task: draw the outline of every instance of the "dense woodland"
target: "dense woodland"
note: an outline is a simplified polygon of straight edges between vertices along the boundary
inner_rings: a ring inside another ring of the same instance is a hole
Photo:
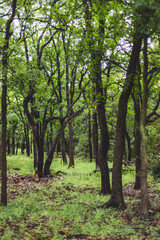
[[[160,76],[160,0],[115,0],[111,1],[99,0],[47,0],[43,1],[21,0],[1,0],[0,5],[0,40],[1,101],[1,203],[7,206],[7,155],[25,154],[34,156],[34,170],[40,179],[50,175],[50,168],[53,158],[56,154],[61,156],[63,164],[70,168],[76,168],[76,157],[86,158],[95,162],[95,169],[100,172],[102,194],[109,194],[110,198],[102,205],[106,208],[115,207],[125,209],[126,205],[124,199],[122,179],[122,168],[132,163],[135,167],[135,178],[134,189],[141,189],[141,219],[147,219],[150,205],[147,180],[147,171],[155,167],[155,178],[160,176]],[[109,162],[113,162],[112,176],[110,175]]]

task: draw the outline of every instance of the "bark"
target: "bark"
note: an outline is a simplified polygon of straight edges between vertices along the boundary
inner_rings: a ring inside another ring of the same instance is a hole
[[[134,97],[133,96],[134,100],[134,105],[135,117],[133,118],[135,118],[134,122],[135,120],[134,127],[134,135],[135,139],[134,148],[134,153],[136,168],[136,177],[135,182],[134,189],[140,189],[140,173],[141,165],[140,148],[140,134],[139,130],[140,118],[140,103],[139,99],[137,99]]]
[[[75,166],[74,159],[74,150],[73,135],[74,135],[73,128],[73,121],[72,119],[69,123],[69,164],[68,168],[73,167]]]
[[[25,146],[25,138],[23,137],[21,145],[21,154],[24,154]]]
[[[7,139],[8,152],[7,150],[8,154],[8,156],[11,152],[10,139],[9,135]]]
[[[101,64],[103,51],[104,35],[105,23],[105,19],[104,14],[100,14],[99,17],[99,35],[96,45],[98,42],[98,48],[96,51],[92,46],[96,44],[95,43],[93,39],[93,35],[90,42],[91,60],[92,65],[91,66],[92,76],[92,80],[95,85],[96,95],[97,107],[97,111],[98,121],[100,129],[100,137],[101,141],[98,153],[98,162],[100,167],[101,175],[101,192],[104,194],[110,193],[110,189],[109,172],[107,160],[107,155],[109,148],[109,137],[106,119],[105,112],[105,103],[106,99],[104,97],[102,79],[102,68]],[[91,24],[90,19],[86,16],[86,24],[88,28],[89,33],[88,33],[90,36],[92,27]],[[86,15],[90,12],[87,4],[86,7]],[[105,2],[101,1],[102,5]],[[102,10],[102,6],[100,6],[101,11]],[[89,16],[91,17],[90,13]]]
[[[81,114],[83,110],[79,110],[73,114],[69,117],[68,118],[62,125],[60,129],[57,134],[56,138],[54,140],[49,154],[46,160],[44,168],[44,174],[45,176],[49,175],[50,166],[52,162],[54,151],[55,153],[56,146],[58,142],[59,141],[62,134],[64,130],[68,123],[74,119],[76,117]]]
[[[127,144],[128,154],[127,161],[130,162],[131,162],[131,142],[130,137],[126,129],[126,136]]]
[[[123,91],[122,92],[119,101],[117,118],[116,131],[115,147],[114,152],[113,164],[112,181],[112,192],[110,200],[106,203],[106,206],[110,207],[108,206],[120,207],[124,208],[125,206],[122,189],[122,162],[124,146],[125,137],[126,123],[127,105],[129,97],[131,93],[135,74],[136,74],[136,68],[139,58],[139,54],[140,54],[142,39],[137,39],[139,40],[134,41],[131,55],[127,71],[127,74]]]
[[[141,214],[141,219],[145,220],[146,219],[148,218],[149,206],[148,186],[147,183],[147,162],[146,143],[146,135],[145,128],[147,111],[148,93],[148,82],[147,78],[148,74],[148,65],[147,46],[147,38],[145,38],[144,41],[143,56],[144,60],[143,77],[143,94],[141,110],[140,115],[140,136],[141,142],[140,146],[141,166],[141,207],[142,205]]]
[[[96,162],[96,168],[99,168],[98,159],[98,126],[97,119],[97,115],[95,112],[93,115],[93,147],[94,155]]]
[[[1,164],[2,166],[1,159],[1,140],[0,143],[0,171],[1,169]]]
[[[66,150],[65,141],[65,139],[64,130],[61,136],[61,148],[62,154],[63,164],[67,164]]]
[[[28,156],[30,156],[30,149],[29,136],[29,127],[28,126],[24,128],[26,129],[24,130],[25,134],[26,150],[27,157]]]
[[[16,128],[13,127],[12,136],[12,153],[14,156],[15,152],[15,132]]]
[[[92,157],[93,159],[92,152],[92,144],[91,137],[92,139],[91,128],[91,114],[89,111],[88,120],[88,125],[89,123],[88,130],[88,137],[89,151],[90,162],[92,162]]]
[[[13,0],[12,3],[12,12],[10,17],[7,21],[6,25],[5,40],[3,48],[2,59],[2,88],[1,107],[1,142],[1,159],[2,163],[1,178],[1,202],[3,205],[7,205],[7,169],[6,150],[6,142],[7,122],[7,117],[6,119],[7,111],[7,104],[6,100],[7,94],[7,82],[8,62],[8,57],[9,41],[11,36],[10,31],[10,27],[13,21],[15,16],[17,0]]]
[[[38,165],[38,161],[37,154],[38,156],[37,151],[37,147],[35,137],[33,134],[33,147],[34,161],[34,165],[35,173],[37,173]]]

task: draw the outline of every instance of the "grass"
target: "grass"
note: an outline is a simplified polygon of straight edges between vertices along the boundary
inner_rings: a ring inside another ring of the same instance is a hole
[[[150,183],[154,180],[149,175],[149,179],[153,196],[152,201],[154,208],[150,210],[150,219],[144,222],[139,220],[138,210],[139,198],[126,197],[125,201],[128,207],[124,212],[119,209],[109,208],[110,209],[95,208],[106,202],[110,196],[100,195],[100,172],[92,173],[95,169],[95,163],[90,163],[86,160],[76,159],[76,167],[68,169],[66,165],[62,165],[60,159],[55,159],[52,164],[52,173],[55,174],[58,170],[66,174],[54,175],[53,179],[48,177],[47,181],[43,179],[39,182],[26,182],[22,180],[17,183],[9,181],[8,186],[9,203],[7,207],[0,206],[0,240],[18,239],[30,240],[46,239],[50,240],[80,239],[129,239],[133,240],[140,239],[158,239],[160,235],[160,216],[158,210],[156,213],[155,209],[158,209],[159,199],[158,191],[159,183]],[[8,173],[12,174],[10,180],[15,170],[19,175],[28,174],[33,174],[33,158],[20,155],[8,157]],[[134,177],[134,171],[125,171],[123,175],[123,180],[124,190],[133,186]],[[110,163],[110,169],[113,165]]]

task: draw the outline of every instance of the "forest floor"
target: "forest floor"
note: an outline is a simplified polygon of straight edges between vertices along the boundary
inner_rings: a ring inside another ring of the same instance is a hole
[[[160,192],[159,185],[149,177],[149,193],[151,206],[149,213],[149,219],[145,221],[140,220],[140,191],[134,190],[133,172],[128,171],[124,173],[124,197],[127,208],[123,211],[119,209],[109,208],[110,209],[98,208],[109,199],[109,196],[100,194],[100,172],[93,173],[94,166],[93,163],[80,162],[76,168],[67,170],[67,166],[62,166],[57,160],[55,171],[52,177],[44,178],[39,179],[37,175],[29,174],[21,174],[21,171],[14,172],[14,168],[9,170],[8,179],[8,207],[0,206],[0,240],[21,239],[31,240],[52,239],[58,240],[65,239],[91,239],[95,240],[106,239],[129,239],[133,240],[140,239],[160,239]]]

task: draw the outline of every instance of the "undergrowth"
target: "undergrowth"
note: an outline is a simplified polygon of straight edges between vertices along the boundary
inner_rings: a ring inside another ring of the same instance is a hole
[[[95,167],[95,162],[91,163],[87,160],[76,159],[76,167],[68,169],[66,165],[61,165],[61,159],[55,159],[52,164],[51,172],[53,176],[47,179],[43,179],[39,182],[29,182],[21,181],[15,184],[15,182],[8,184],[8,191],[9,201],[7,207],[0,206],[0,240],[21,239],[27,240],[30,239],[38,240],[45,239],[51,240],[72,239],[129,239],[133,240],[140,239],[157,239],[160,235],[160,216],[158,211],[159,197],[158,185],[150,182],[154,180],[149,176],[150,185],[150,195],[153,207],[150,211],[150,219],[144,222],[139,220],[138,212],[140,200],[137,193],[133,192],[134,171],[125,171],[123,175],[123,182],[125,197],[125,201],[128,207],[125,211],[119,209],[109,208],[110,209],[99,208],[99,206],[108,201],[110,196],[100,194],[100,171],[94,173]],[[25,156],[8,156],[8,172],[12,177],[15,170],[19,175],[26,174],[33,174],[33,159]],[[108,168],[112,168],[112,163],[110,163]],[[11,197],[14,193],[14,198]]]

